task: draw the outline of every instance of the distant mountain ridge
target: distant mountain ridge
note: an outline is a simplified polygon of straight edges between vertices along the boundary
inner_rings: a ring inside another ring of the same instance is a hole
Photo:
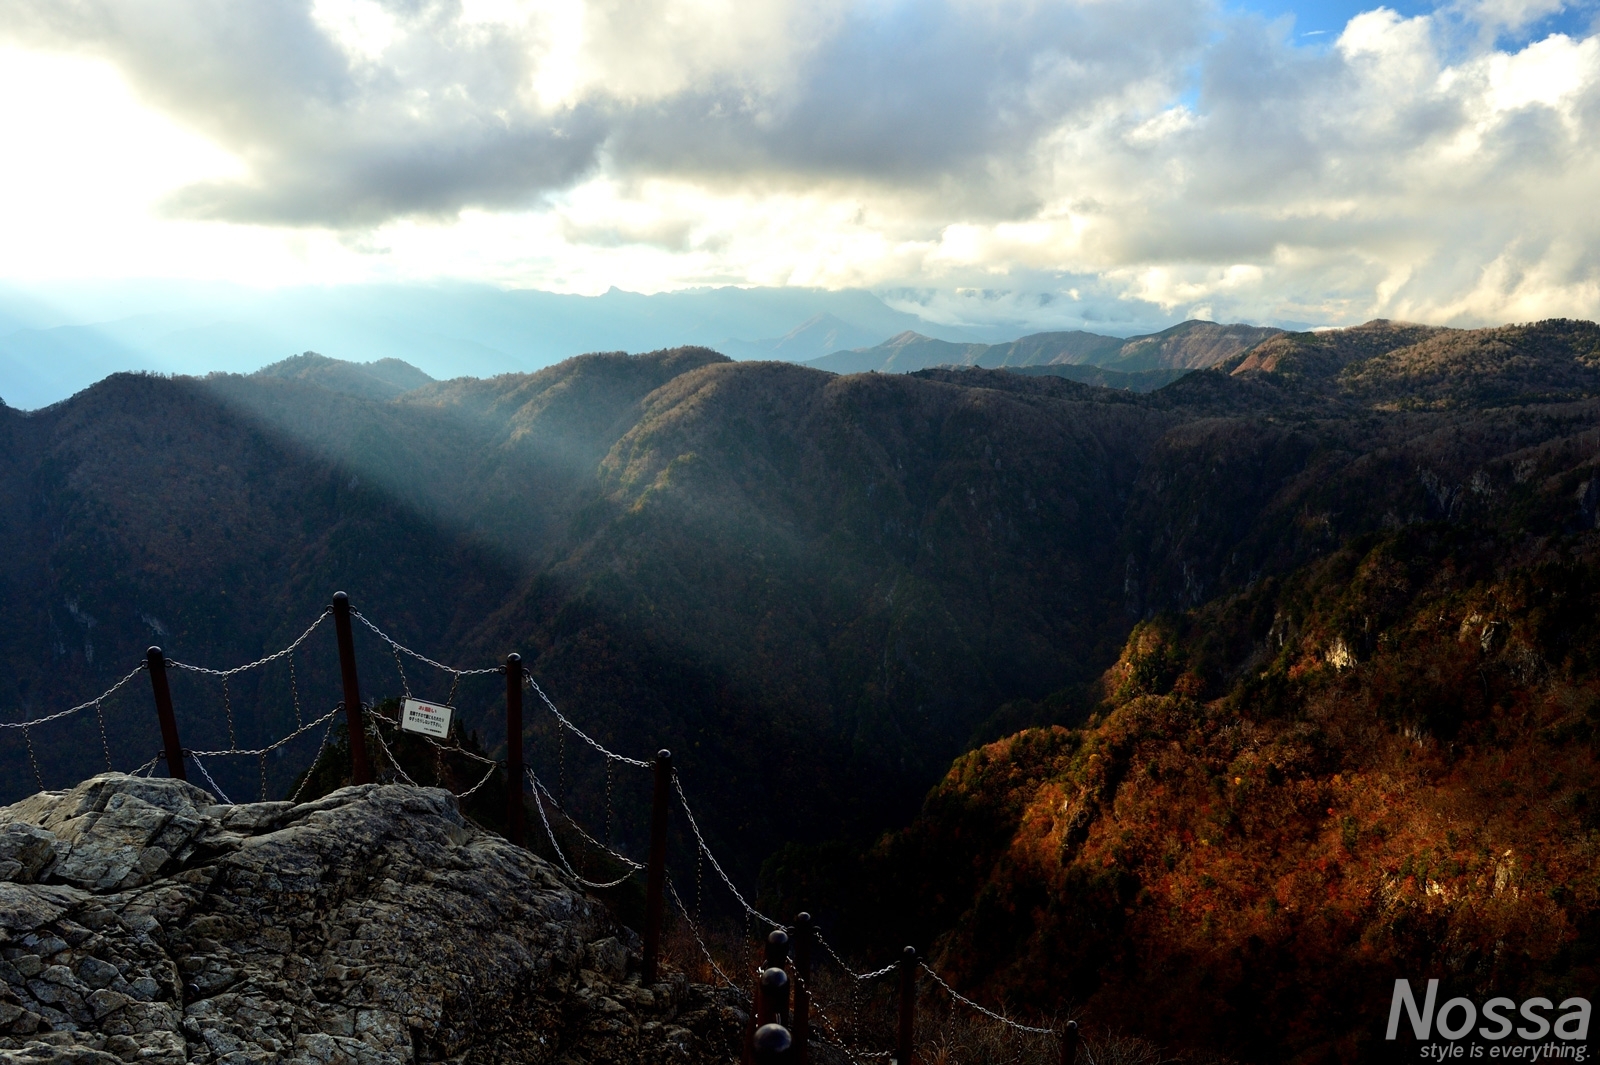
[[[837,373],[882,372],[913,372],[938,366],[976,366],[986,368],[1034,367],[1044,365],[1093,365],[1125,373],[1159,370],[1189,370],[1217,366],[1284,332],[1278,328],[1190,320],[1153,334],[1121,338],[1080,331],[1037,333],[1002,344],[956,343],[936,339],[907,330],[874,347],[835,352],[809,361],[807,365]]]
[[[876,333],[826,312],[820,312],[781,337],[752,341],[730,338],[716,345],[716,349],[733,358],[741,360],[772,360],[806,362],[837,351],[869,346],[882,333]]]
[[[399,359],[387,358],[368,363],[355,363],[331,358],[308,351],[262,368],[251,376],[260,377],[274,377],[305,382],[343,394],[378,400],[387,400],[434,382],[434,378],[417,368]]]
[[[260,290],[235,285],[145,281],[22,288],[0,282],[0,395],[16,409],[40,409],[119,371],[143,371],[200,375],[214,371],[247,373],[288,353],[310,349],[359,363],[396,356],[439,378],[532,371],[585,351],[645,351],[681,344],[724,346],[738,358],[804,360],[843,347],[871,344],[908,328],[961,340],[1000,340],[1000,330],[946,327],[890,306],[869,291],[802,288],[706,288],[647,294],[612,289],[596,296],[472,284],[312,285]]]

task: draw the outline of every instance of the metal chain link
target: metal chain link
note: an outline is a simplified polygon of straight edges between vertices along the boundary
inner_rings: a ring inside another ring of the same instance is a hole
[[[437,743],[431,737],[421,736],[435,749],[436,765],[436,774],[441,783],[437,786],[447,791],[451,790],[442,783],[444,779],[442,756],[446,752],[459,754],[489,767],[479,782],[462,792],[450,792],[459,799],[467,798],[486,785],[501,765],[498,761],[475,754],[458,745],[448,746]],[[392,766],[406,784],[417,787],[423,787],[405,772],[398,759],[383,738],[381,731],[375,725],[370,731],[389,758]],[[400,731],[399,723],[374,712],[369,712],[368,717],[373,722],[386,724]]]
[[[209,784],[216,795],[222,799],[223,804],[230,805],[235,805],[215,781],[204,765],[196,752],[186,750],[184,753],[189,756]],[[232,753],[230,752],[215,752],[219,753]]]
[[[643,870],[645,866],[603,844],[586,832],[570,813],[561,806],[543,783],[535,779],[529,770],[530,781],[534,786],[579,836],[593,848],[607,853],[616,860],[632,868],[636,871]]]
[[[540,794],[542,786],[530,768],[527,772],[534,787],[534,796],[537,810],[555,853],[562,865],[573,879],[586,887],[597,890],[616,887],[628,880],[642,866],[624,859],[631,867],[623,876],[613,881],[604,883],[589,881],[578,874],[559,845],[548,817]]]
[[[238,751],[233,710],[231,704],[231,698],[228,683],[228,679],[225,675],[222,679],[222,692],[229,737],[230,741],[230,751]]]
[[[438,786],[443,790],[450,791],[458,800],[467,798],[486,785],[500,767],[499,763],[491,759],[481,758],[461,748],[450,748],[435,744],[436,752],[436,774],[441,782]],[[477,784],[459,793],[453,791],[442,783],[444,778],[442,758],[443,752],[452,750],[489,766],[484,775]],[[423,787],[406,773],[397,758],[384,740],[380,729],[375,727],[370,731],[389,758],[392,767],[406,784],[416,787]],[[394,725],[388,719],[374,714],[372,720]]]
[[[894,971],[900,963],[893,962],[878,970],[865,973],[856,973],[851,968],[825,939],[819,929],[814,931],[815,941],[821,945],[828,956],[856,982],[861,983],[880,978]]]
[[[1057,1032],[1052,1028],[1028,1026],[1012,1020],[975,1002],[956,991],[934,970],[925,962],[919,960],[919,967],[924,971],[956,1001],[992,1019],[1017,1030],[1034,1034],[1057,1036]]]
[[[189,754],[197,754],[209,757],[217,757],[230,755],[243,756],[262,756],[280,748],[307,732],[329,720],[342,708],[342,704],[326,715],[297,729],[269,745],[254,749],[229,748],[220,750],[185,751]]]
[[[699,848],[703,852],[705,857],[743,908],[747,916],[753,916],[775,929],[782,929],[784,926],[756,910],[743,896],[717,861],[705,841],[702,833],[689,805],[678,774],[673,772],[672,779],[674,788],[694,835]]]
[[[397,644],[391,644],[391,650],[401,681],[403,694],[407,698],[412,698],[412,694],[400,654]]]
[[[696,923],[690,916],[680,897],[670,876],[665,878],[669,890],[692,934],[711,968],[724,983],[747,1000],[752,998],[751,994],[728,977],[709,950],[701,935]]]
[[[98,696],[68,709],[40,718],[18,722],[0,722],[0,729],[18,729],[26,732],[33,727],[62,719],[95,706],[115,693],[146,668],[146,663],[141,663]]]
[[[403,782],[411,786],[417,787],[421,786],[412,778],[407,773],[385,741],[382,735],[382,730],[375,727],[370,731],[380,747],[388,758],[391,769],[391,778],[397,774]],[[385,720],[375,715],[374,720]]]
[[[31,730],[25,726],[22,730],[30,763],[38,789],[41,793],[46,790],[31,737]]]
[[[288,801],[297,805],[300,796],[309,782],[320,759],[327,746],[333,725],[335,715],[343,709],[342,701],[326,717],[327,725],[324,730],[317,752],[308,768]]]
[[[607,761],[605,768],[605,841],[608,848],[613,845],[613,819],[614,815],[613,806],[613,762]]]
[[[464,791],[456,794],[457,799],[464,799],[470,796],[486,785],[494,775],[499,768],[498,764],[492,764],[478,783]]]
[[[870,1058],[879,1056],[877,1052],[870,1052],[854,1050],[850,1047],[837,1027],[827,1015],[818,996],[809,987],[807,981],[796,966],[794,974],[797,989],[808,994],[810,1007],[821,1021],[824,1028],[832,1035],[835,1042],[831,1044],[841,1051],[851,1062],[858,1062],[858,1056]]]
[[[563,715],[542,689],[534,680],[530,672],[524,666],[524,675],[525,681],[562,725],[608,759],[641,768],[652,769],[653,763],[618,754],[608,749],[580,729]]]
[[[359,621],[397,652],[406,654],[417,660],[444,672],[455,674],[459,677],[491,674],[503,672],[503,667],[461,670],[436,661],[397,642],[357,610],[351,609],[351,616]]]
[[[297,729],[303,725],[303,715],[300,694],[298,690],[297,675],[294,656],[291,654],[288,659],[291,684],[291,694],[294,707]]]
[[[104,709],[100,701],[96,699],[95,708],[100,738],[108,772],[114,771],[106,730]]]
[[[331,608],[326,608],[318,618],[289,645],[283,649],[251,662],[226,670],[217,670],[181,662],[170,658],[166,658],[166,664],[174,668],[205,675],[226,678],[263,666],[290,655],[314,633],[331,613]]]

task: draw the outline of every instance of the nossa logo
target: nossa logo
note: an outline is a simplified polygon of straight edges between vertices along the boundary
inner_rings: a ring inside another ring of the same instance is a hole
[[[1507,1038],[1513,1031],[1524,1040],[1543,1040],[1552,1033],[1560,1040],[1580,1041],[1587,1040],[1591,1016],[1591,1003],[1587,998],[1569,997],[1560,1003],[1558,1015],[1549,1016],[1557,1007],[1549,998],[1529,997],[1518,1006],[1511,998],[1495,997],[1484,1003],[1481,1010],[1482,1024],[1475,1033],[1484,1040],[1495,1041]],[[1386,1040],[1396,1040],[1403,1009],[1418,1040],[1431,1040],[1436,1025],[1438,1035],[1449,1041],[1459,1040],[1472,1033],[1480,1018],[1480,1008],[1466,997],[1451,998],[1436,1010],[1439,979],[1429,979],[1423,1004],[1419,1009],[1408,979],[1396,979],[1386,1033]]]

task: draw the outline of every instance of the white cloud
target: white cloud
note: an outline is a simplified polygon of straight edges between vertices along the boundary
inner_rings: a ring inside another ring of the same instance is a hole
[[[1592,192],[1600,157],[1600,36],[1498,43],[1562,8],[1558,0],[1462,0],[1415,19],[1378,7],[1310,46],[1295,46],[1287,28],[1190,0],[824,0],[326,0],[224,7],[192,0],[117,5],[95,0],[0,0],[0,34],[11,34],[10,101],[64,81],[49,70],[92,70],[74,103],[33,121],[22,104],[0,107],[0,138],[29,163],[0,178],[0,219],[36,218],[0,255],[0,274],[32,271],[54,232],[109,270],[152,270],[133,251],[148,240],[163,271],[188,258],[219,275],[267,280],[459,276],[580,292],[726,283],[871,286],[939,320],[1062,322],[1199,311],[1252,320],[1345,322],[1379,314],[1465,324],[1556,313],[1600,318],[1600,212]]]

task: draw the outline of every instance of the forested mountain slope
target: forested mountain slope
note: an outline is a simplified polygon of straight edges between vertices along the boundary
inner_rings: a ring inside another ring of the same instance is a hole
[[[1594,787],[1600,776],[1600,405],[1589,369],[1593,325],[1561,322],[1470,332],[1387,327],[1274,339],[1267,358],[1231,377],[1262,413],[1186,420],[1147,451],[1119,527],[1125,616],[1141,619],[1095,686],[1008,709],[1000,719],[1076,724],[1009,735],[960,758],[913,824],[861,859],[793,851],[768,867],[768,891],[778,899],[826,896],[830,883],[876,882],[877,902],[863,902],[858,888],[837,910],[859,941],[934,943],[940,960],[993,999],[1050,1010],[1064,987],[1097,1021],[1256,1062],[1416,1060],[1417,1046],[1381,1039],[1394,977],[1443,978],[1447,995],[1590,995],[1600,976],[1600,828]],[[1218,374],[1196,374],[1157,395],[1175,405],[1184,391],[1212,410],[1237,406]]]
[[[339,588],[402,641],[480,667],[517,648],[553,695],[607,742],[640,755],[670,745],[718,800],[751,793],[789,796],[785,803],[720,802],[724,825],[751,859],[785,838],[871,829],[898,820],[996,706],[1094,676],[1096,655],[1113,654],[1125,623],[1102,612],[1121,491],[1146,447],[1176,418],[1067,381],[1007,382],[1008,391],[916,378],[837,377],[783,364],[733,364],[701,348],[643,356],[589,355],[536,374],[432,384],[382,403],[276,377],[113,377],[64,404],[26,417],[6,410],[6,492],[16,548],[6,559],[3,698],[12,720],[73,704],[127,671],[152,641],[187,662],[231,665],[285,645]],[[285,732],[290,691],[239,684],[230,692],[246,741]],[[52,783],[97,767],[99,748],[91,717],[42,756]],[[178,692],[198,746],[223,746],[219,689]],[[112,745],[155,751],[144,691],[109,714]],[[321,642],[302,661],[301,686],[331,704],[338,686]],[[375,644],[364,653],[364,682],[373,695],[398,694],[395,675]],[[31,778],[20,743],[5,748],[6,779],[20,792]]]
[[[1600,412],[1583,323],[1448,333],[1389,325],[1269,338],[1279,357],[1193,373],[1148,396],[983,368],[837,376],[789,364],[735,364],[706,349],[582,356],[536,374],[435,382],[386,400],[351,396],[298,378],[114,376],[61,405],[27,415],[0,409],[0,493],[10,548],[1,564],[0,705],[9,720],[40,715],[99,693],[154,641],[189,663],[229,665],[284,646],[339,588],[400,640],[461,665],[485,666],[518,649],[555,699],[604,742],[636,756],[671,746],[720,843],[740,854],[746,870],[790,841],[863,840],[909,819],[919,798],[971,744],[1043,722],[1116,729],[1130,715],[1151,714],[1150,742],[1176,744],[1174,773],[1201,773],[1201,737],[1233,744],[1251,716],[1318,704],[1306,684],[1351,685],[1428,617],[1453,639],[1472,611],[1519,632],[1512,607],[1435,608],[1434,599],[1523,579],[1541,559],[1587,558],[1600,500],[1591,434]],[[1053,899],[1083,850],[1013,877],[979,850],[969,880],[930,883],[917,941],[956,930],[973,986],[1005,986],[1015,943],[970,930],[977,885],[991,881]],[[1354,725],[1323,726],[1311,780],[1381,764],[1410,721],[1396,708],[1422,688],[1398,683],[1337,704]],[[1390,542],[1408,553],[1390,607],[1328,615],[1320,602]],[[230,692],[244,742],[283,733],[292,711],[284,682],[240,683]],[[1142,621],[1176,656],[1142,689],[1100,685]],[[39,752],[57,787],[98,767],[100,745],[90,716]],[[135,766],[155,750],[147,692],[107,709],[110,746]],[[177,692],[188,738],[222,746],[219,690],[194,684]],[[338,698],[330,642],[320,638],[301,658],[300,687],[319,713]],[[1507,744],[1532,744],[1543,718],[1500,715],[1504,691],[1491,670],[1481,709]],[[369,641],[358,651],[370,695],[400,694],[386,651]],[[493,749],[497,694],[491,683],[462,695],[463,713]],[[1065,769],[1050,759],[1006,784],[1023,810]],[[1126,786],[1117,776],[1075,822],[1094,839]],[[31,791],[25,753],[10,734],[0,746],[7,786]],[[604,777],[572,761],[576,801],[600,807]],[[1582,688],[1585,670],[1530,641],[1561,681]],[[1016,831],[1003,818],[985,838],[1007,854]],[[1413,777],[1405,794],[1446,794],[1436,778]],[[270,764],[271,785],[281,793],[300,766]],[[1093,730],[1059,741],[1073,752],[1099,742]],[[1109,977],[1071,971],[1085,995]],[[532,737],[530,758],[556,760],[544,737]],[[1273,870],[1303,873],[1288,849]],[[1171,818],[1209,816],[1178,804]],[[1311,710],[1286,710],[1287,729]]]

